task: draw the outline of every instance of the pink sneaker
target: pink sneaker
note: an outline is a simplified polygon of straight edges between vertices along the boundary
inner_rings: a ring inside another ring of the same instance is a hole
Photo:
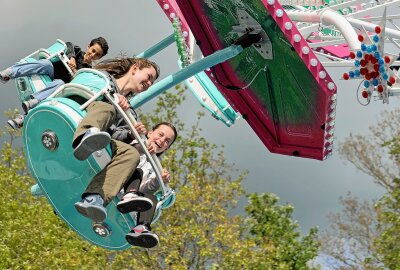
[[[138,225],[132,229],[126,236],[125,239],[126,237],[127,242],[133,246],[137,246],[147,248],[152,248],[158,245],[159,241],[159,237],[154,233],[150,230],[149,226],[145,225]]]

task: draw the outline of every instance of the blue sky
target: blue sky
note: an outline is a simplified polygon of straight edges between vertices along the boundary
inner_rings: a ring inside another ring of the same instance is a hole
[[[124,52],[129,55],[139,53],[172,33],[169,22],[155,0],[128,0],[110,1],[88,0],[82,1],[72,0],[62,6],[59,1],[45,0],[28,1],[24,0],[2,0],[2,7],[0,11],[0,34],[2,42],[0,44],[0,68],[5,68],[39,48],[49,46],[58,38],[76,43],[84,49],[92,37],[103,36],[109,41],[110,48],[107,59]],[[320,161],[290,157],[270,153],[243,119],[239,119],[233,127],[229,128],[208,115],[202,125],[204,136],[210,141],[219,145],[224,144],[227,160],[235,164],[238,169],[250,171],[249,176],[243,183],[248,192],[273,192],[281,198],[281,203],[291,203],[295,208],[295,218],[299,223],[304,232],[315,226],[325,229],[328,225],[326,218],[328,212],[339,211],[338,198],[349,191],[363,200],[377,198],[383,193],[381,189],[375,185],[370,177],[358,171],[351,165],[340,159],[336,150],[331,158],[325,161]],[[381,111],[398,106],[398,99],[391,99],[389,105],[384,105],[380,102],[372,102],[367,108],[357,104],[356,95],[357,81],[345,82],[338,79],[346,70],[328,69],[338,86],[338,98],[335,145],[351,133],[367,134],[369,125],[375,124]],[[161,67],[161,78],[178,70],[176,47],[172,45],[159,55],[153,58]],[[21,108],[13,84],[0,85],[0,111],[4,112],[8,108]],[[195,113],[202,109],[193,96],[188,92],[184,110],[193,110],[193,114],[187,113],[181,115],[182,119],[189,123],[195,119]],[[5,117],[1,114],[0,119],[3,126],[7,124]],[[151,110],[152,103],[144,105],[144,110]]]

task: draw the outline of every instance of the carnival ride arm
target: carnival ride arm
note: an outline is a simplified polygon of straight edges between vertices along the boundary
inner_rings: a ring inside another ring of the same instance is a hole
[[[321,23],[330,25],[334,25],[342,34],[349,46],[351,50],[356,50],[360,48],[360,43],[358,40],[358,36],[352,25],[350,23],[344,16],[328,8],[318,11],[288,10],[286,11],[289,17],[294,21],[310,22]]]

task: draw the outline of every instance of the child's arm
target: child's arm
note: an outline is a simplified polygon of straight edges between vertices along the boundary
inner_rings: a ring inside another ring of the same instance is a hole
[[[76,56],[81,50],[81,48],[80,47],[75,45],[70,42],[66,42],[67,48],[66,53],[65,53],[68,58],[72,58],[70,57],[76,58]]]
[[[143,192],[144,193],[155,193],[159,188],[159,184],[157,179],[155,173],[152,173],[147,181],[142,181],[142,183],[140,186],[139,191]],[[169,170],[163,169],[162,178],[164,183],[169,183],[170,175],[168,171]]]
[[[131,133],[129,127],[126,123],[121,114],[117,113],[117,121],[116,125],[112,125],[110,128],[110,133],[112,138],[116,140],[122,141],[129,144],[135,139]],[[138,122],[136,126],[135,127],[139,134],[145,134],[146,130],[143,124],[139,122]],[[137,118],[136,113],[131,107],[127,110],[130,112]]]
[[[110,127],[111,135],[112,139],[118,140],[129,144],[130,143],[132,142],[132,139],[129,134],[129,126],[127,125],[121,125],[117,126],[113,125]]]
[[[77,68],[76,57],[81,51],[81,49],[80,47],[75,45],[70,42],[66,42],[67,47],[66,54],[66,55],[69,59],[68,65],[75,74]]]

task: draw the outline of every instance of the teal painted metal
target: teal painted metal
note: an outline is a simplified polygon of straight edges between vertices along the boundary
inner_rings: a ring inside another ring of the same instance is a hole
[[[73,204],[80,200],[81,195],[93,177],[108,164],[111,158],[111,149],[110,145],[92,155],[85,161],[80,161],[74,158],[71,145],[74,132],[79,122],[87,112],[80,110],[80,104],[71,99],[63,97],[47,99],[29,112],[25,119],[23,129],[23,138],[24,150],[28,165],[38,185],[32,187],[31,191],[34,196],[45,196],[59,217],[81,236],[94,244],[107,249],[120,250],[131,247],[125,240],[125,236],[136,223],[129,214],[123,216],[116,208],[117,198],[107,206],[108,216],[104,223],[112,231],[108,237],[102,237],[94,232],[92,221],[78,214]],[[73,89],[80,85],[91,89],[95,93],[108,86],[108,81],[102,73],[94,70],[81,70],[71,83],[65,85],[69,89],[63,94],[78,93],[80,89]]]
[[[79,84],[85,86],[89,88],[94,92],[96,93],[100,92],[103,88],[108,87],[108,81],[103,74],[96,70],[90,69],[80,69],[76,74],[74,78],[71,82],[72,83]]]
[[[107,249],[116,250],[122,250],[131,247],[126,241],[125,236],[135,224],[136,218],[128,214],[121,214],[116,207],[119,199],[115,198],[107,207],[107,219],[99,226],[88,219],[78,214],[74,206],[75,202],[79,201],[82,194],[93,177],[105,167],[111,159],[112,152],[110,145],[104,149],[93,154],[86,161],[79,161],[73,156],[72,145],[72,139],[77,126],[86,113],[77,102],[67,97],[78,95],[85,98],[91,97],[86,91],[90,91],[92,95],[110,87],[109,81],[105,74],[96,70],[88,69],[80,69],[71,83],[63,85],[54,93],[54,97],[47,98],[36,107],[29,111],[25,119],[23,129],[23,140],[24,150],[28,166],[37,183],[31,187],[31,194],[36,197],[46,197],[56,213],[72,229],[85,239],[94,244]],[[175,194],[167,198],[157,210],[157,214],[153,222],[160,216],[162,209],[170,206],[175,199]],[[112,232],[106,236],[101,236],[95,232],[100,227]],[[161,199],[162,195],[157,197]]]
[[[67,49],[66,44],[62,41],[58,39],[55,43],[46,50],[46,52],[53,56],[54,55],[56,55],[62,52],[64,52],[65,53]],[[59,60],[57,56],[51,58],[51,61],[54,62]]]
[[[42,85],[41,89],[47,87],[50,82],[51,84],[51,78],[47,75],[34,75],[36,76],[23,77],[17,78],[15,81],[16,86],[18,95],[21,101],[25,101],[29,99],[32,94],[37,92],[39,89],[38,83]],[[31,58],[27,58],[20,62],[26,62],[28,63],[38,61],[35,59]]]
[[[15,80],[18,95],[20,100],[23,101],[30,99],[30,95],[48,86],[48,84],[53,80],[47,75],[34,75],[36,76],[22,77]],[[59,61],[59,53],[65,53],[67,49],[66,45],[62,40],[57,40],[55,43],[46,49],[40,49],[34,52],[21,60],[20,63],[30,63],[42,59],[49,59],[53,62]]]
[[[234,110],[223,96],[205,73],[202,71],[190,79],[185,81],[188,87],[192,92],[200,104],[205,108],[211,113],[213,117],[222,122],[229,127],[230,126],[235,123],[236,119],[239,118],[239,114]],[[193,82],[189,81],[193,79],[197,80],[201,88],[202,89],[197,89]],[[210,98],[202,97],[203,93],[207,95]]]
[[[28,165],[41,190],[58,215],[74,230],[84,238],[93,243],[104,248],[119,250],[131,247],[125,240],[125,236],[135,224],[134,220],[128,215],[121,215],[115,207],[117,200],[107,205],[108,217],[105,222],[113,232],[107,237],[101,237],[92,230],[92,221],[78,214],[73,204],[80,200],[80,196],[90,181],[102,168],[93,155],[87,161],[80,161],[74,158],[71,143],[74,132],[78,123],[86,113],[79,110],[79,104],[69,99],[63,98],[45,100],[38,106],[30,111],[25,120],[23,132],[24,149]],[[50,142],[42,137],[45,132],[54,134],[57,141],[57,147],[53,150],[46,147]],[[109,145],[107,150],[101,154],[110,157],[111,150]]]
[[[167,37],[152,47],[141,53],[136,56],[136,57],[141,58],[149,58],[156,54],[170,45],[175,42],[175,39],[174,34],[171,34],[171,35]]]
[[[177,84],[183,81],[208,68],[223,62],[236,56],[243,51],[242,47],[238,45],[233,45],[231,46],[216,52],[180,70],[173,74],[168,76],[152,86],[146,91],[137,95],[130,100],[130,105],[131,104],[133,108],[137,108],[141,106],[155,97]]]
[[[202,71],[194,76],[206,93],[210,98],[217,109],[217,111],[211,107],[208,103],[204,102],[203,99],[199,94],[200,89],[197,91],[195,86],[186,80],[186,84],[192,92],[201,105],[207,109],[212,115],[215,119],[222,121],[225,125],[230,126],[235,123],[235,121],[239,116],[234,110],[203,71]],[[137,55],[137,57],[149,58],[153,56],[170,45],[175,42],[175,34],[171,34],[171,35],[161,41],[149,49]]]
[[[44,193],[38,184],[35,184],[31,186],[31,192],[32,196],[37,197],[42,197],[46,195]]]

